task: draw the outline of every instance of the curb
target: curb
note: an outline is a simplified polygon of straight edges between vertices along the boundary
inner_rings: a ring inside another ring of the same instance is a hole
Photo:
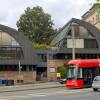
[[[16,90],[18,89],[14,90],[10,90],[0,91],[0,93],[8,92],[12,92],[23,91],[30,90],[34,90],[45,89],[54,88],[65,87],[63,86],[54,86],[50,87],[45,87],[41,88],[43,87],[39,88],[30,88],[22,89]]]

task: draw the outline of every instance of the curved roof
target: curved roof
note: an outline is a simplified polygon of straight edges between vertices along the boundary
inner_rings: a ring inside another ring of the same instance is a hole
[[[21,47],[23,52],[24,58],[23,60],[20,60],[21,64],[26,65],[32,65],[36,64],[37,61],[36,60],[37,56],[36,58],[36,54],[31,41],[25,36],[23,35],[25,34],[21,33],[14,29],[7,26],[1,25],[0,26],[0,30],[2,30],[2,31],[7,33],[17,41]],[[18,64],[19,60],[0,60],[0,64]]]
[[[73,22],[78,24],[82,26],[92,33],[95,37],[97,41],[99,50],[100,48],[100,30],[96,28],[96,27],[89,23],[82,20],[77,19],[73,18],[63,27],[62,28],[59,32],[57,36],[52,40],[51,45],[54,45],[64,38],[66,34],[65,32],[66,31],[67,29],[65,31],[63,30],[67,27],[68,27],[69,24]],[[62,32],[62,31],[64,31],[64,32]],[[61,31],[62,33],[61,35]]]
[[[78,65],[75,67],[98,67],[100,64],[100,60],[98,59],[87,59],[83,60],[70,60],[68,63],[68,65]]]

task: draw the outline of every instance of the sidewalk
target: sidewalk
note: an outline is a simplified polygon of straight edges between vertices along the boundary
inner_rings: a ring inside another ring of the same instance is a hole
[[[53,88],[64,87],[64,84],[61,84],[57,82],[46,82],[48,83],[44,83],[32,84],[23,85],[9,86],[1,86],[0,89],[0,93],[4,92],[8,92],[19,91],[31,90],[44,89],[49,88]]]

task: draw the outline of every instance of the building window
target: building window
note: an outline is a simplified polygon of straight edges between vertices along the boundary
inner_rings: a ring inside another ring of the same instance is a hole
[[[61,43],[62,48],[63,47],[67,47],[67,38],[64,38]]]
[[[98,14],[99,20],[100,22],[100,14]]]
[[[96,22],[100,21],[99,20],[99,14],[97,14],[96,17]]]
[[[47,55],[45,54],[38,54],[39,58],[44,62],[48,61],[47,60]]]
[[[2,39],[2,31],[0,31],[0,42]]]
[[[11,41],[12,45],[13,46],[18,46],[19,44],[13,37]]]
[[[93,25],[95,23],[94,16],[93,18]]]
[[[84,42],[84,48],[98,48],[97,43],[95,39],[85,39]],[[91,44],[92,44],[92,45],[91,46]]]

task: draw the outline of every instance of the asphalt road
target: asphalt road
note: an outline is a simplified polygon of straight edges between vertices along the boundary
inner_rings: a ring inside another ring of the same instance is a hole
[[[80,89],[68,90],[64,88],[50,88],[52,89],[48,89],[34,90],[24,91],[10,92],[0,93],[0,100],[100,100],[100,91],[96,92],[93,92],[91,88],[84,89]]]

